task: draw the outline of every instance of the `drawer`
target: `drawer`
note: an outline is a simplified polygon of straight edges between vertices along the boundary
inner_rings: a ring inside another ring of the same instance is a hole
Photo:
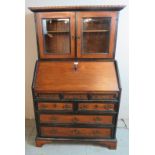
[[[101,99],[99,100],[106,99],[117,99],[118,98],[118,94],[117,93],[115,94],[91,94],[91,99],[96,100]]]
[[[76,99],[79,100],[77,99],[82,100],[87,100],[88,99],[87,94],[64,94],[64,99],[67,99],[72,100]]]
[[[112,133],[112,129],[110,128],[73,128],[57,127],[41,127],[41,136],[50,137],[77,137],[94,138],[111,138]]]
[[[95,115],[97,116],[93,115],[69,115],[53,114],[40,114],[40,122],[43,123],[64,123],[62,124],[66,123],[77,124],[75,123],[79,124],[77,123],[84,124],[84,123],[91,124],[101,124],[112,125],[113,117],[115,116],[105,115]]]
[[[69,111],[73,111],[73,104],[71,103],[57,103],[53,102],[55,103],[49,102],[39,102],[38,105],[38,109],[41,110],[62,110]]]
[[[79,106],[78,110],[81,111],[115,111],[115,105],[112,103],[79,103],[79,104],[78,108]]]
[[[60,100],[60,98],[59,94],[43,93],[39,93],[35,95],[39,98],[49,99],[54,100]]]

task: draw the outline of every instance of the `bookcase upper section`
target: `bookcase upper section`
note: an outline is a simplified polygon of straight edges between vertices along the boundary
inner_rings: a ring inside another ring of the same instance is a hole
[[[50,7],[34,7],[28,8],[35,13],[36,30],[37,36],[38,46],[38,50],[39,58],[42,59],[67,58],[101,58],[114,59],[115,54],[116,38],[117,30],[118,12],[125,7],[123,6],[70,6],[66,7],[62,6],[55,6]]]

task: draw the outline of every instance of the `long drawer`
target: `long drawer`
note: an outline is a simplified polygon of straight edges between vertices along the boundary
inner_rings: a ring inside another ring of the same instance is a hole
[[[70,115],[54,114],[40,114],[40,123],[64,123],[62,124],[66,123],[75,124],[81,123],[79,124],[101,124],[112,125],[113,123],[113,117],[115,116],[107,115]]]
[[[73,128],[57,127],[40,127],[41,131],[41,136],[46,137],[76,137],[93,138],[111,138],[112,134],[112,129],[110,128]]]

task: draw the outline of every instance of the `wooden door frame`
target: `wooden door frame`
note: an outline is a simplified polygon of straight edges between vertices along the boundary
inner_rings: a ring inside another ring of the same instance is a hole
[[[74,58],[75,56],[75,12],[43,12],[39,13],[36,13],[36,17],[35,15],[36,21],[36,29],[37,33],[38,47],[39,58],[42,59],[59,58]],[[55,54],[45,53],[44,36],[43,37],[42,23],[42,19],[47,19],[50,18],[69,18],[70,20],[70,41],[71,39],[70,45],[71,49],[69,54]]]
[[[77,57],[80,58],[114,58],[115,50],[116,38],[117,26],[117,22],[118,12],[116,11],[113,12],[109,11],[103,12],[105,11],[100,11],[96,12],[77,12],[76,18],[77,22],[76,20],[77,24],[76,22],[77,28],[77,38],[76,42],[77,46]],[[110,17],[111,19],[110,35],[109,46],[109,53],[107,54],[99,54],[101,53],[93,54],[95,53],[91,54],[82,54],[82,21],[81,19],[85,17],[90,17],[88,18],[95,17]]]

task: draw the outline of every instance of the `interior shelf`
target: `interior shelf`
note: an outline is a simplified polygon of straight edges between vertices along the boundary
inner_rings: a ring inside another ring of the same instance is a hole
[[[46,31],[49,33],[69,33],[69,31]]]
[[[109,32],[109,30],[85,30],[82,32],[95,32],[93,33],[100,32]]]

